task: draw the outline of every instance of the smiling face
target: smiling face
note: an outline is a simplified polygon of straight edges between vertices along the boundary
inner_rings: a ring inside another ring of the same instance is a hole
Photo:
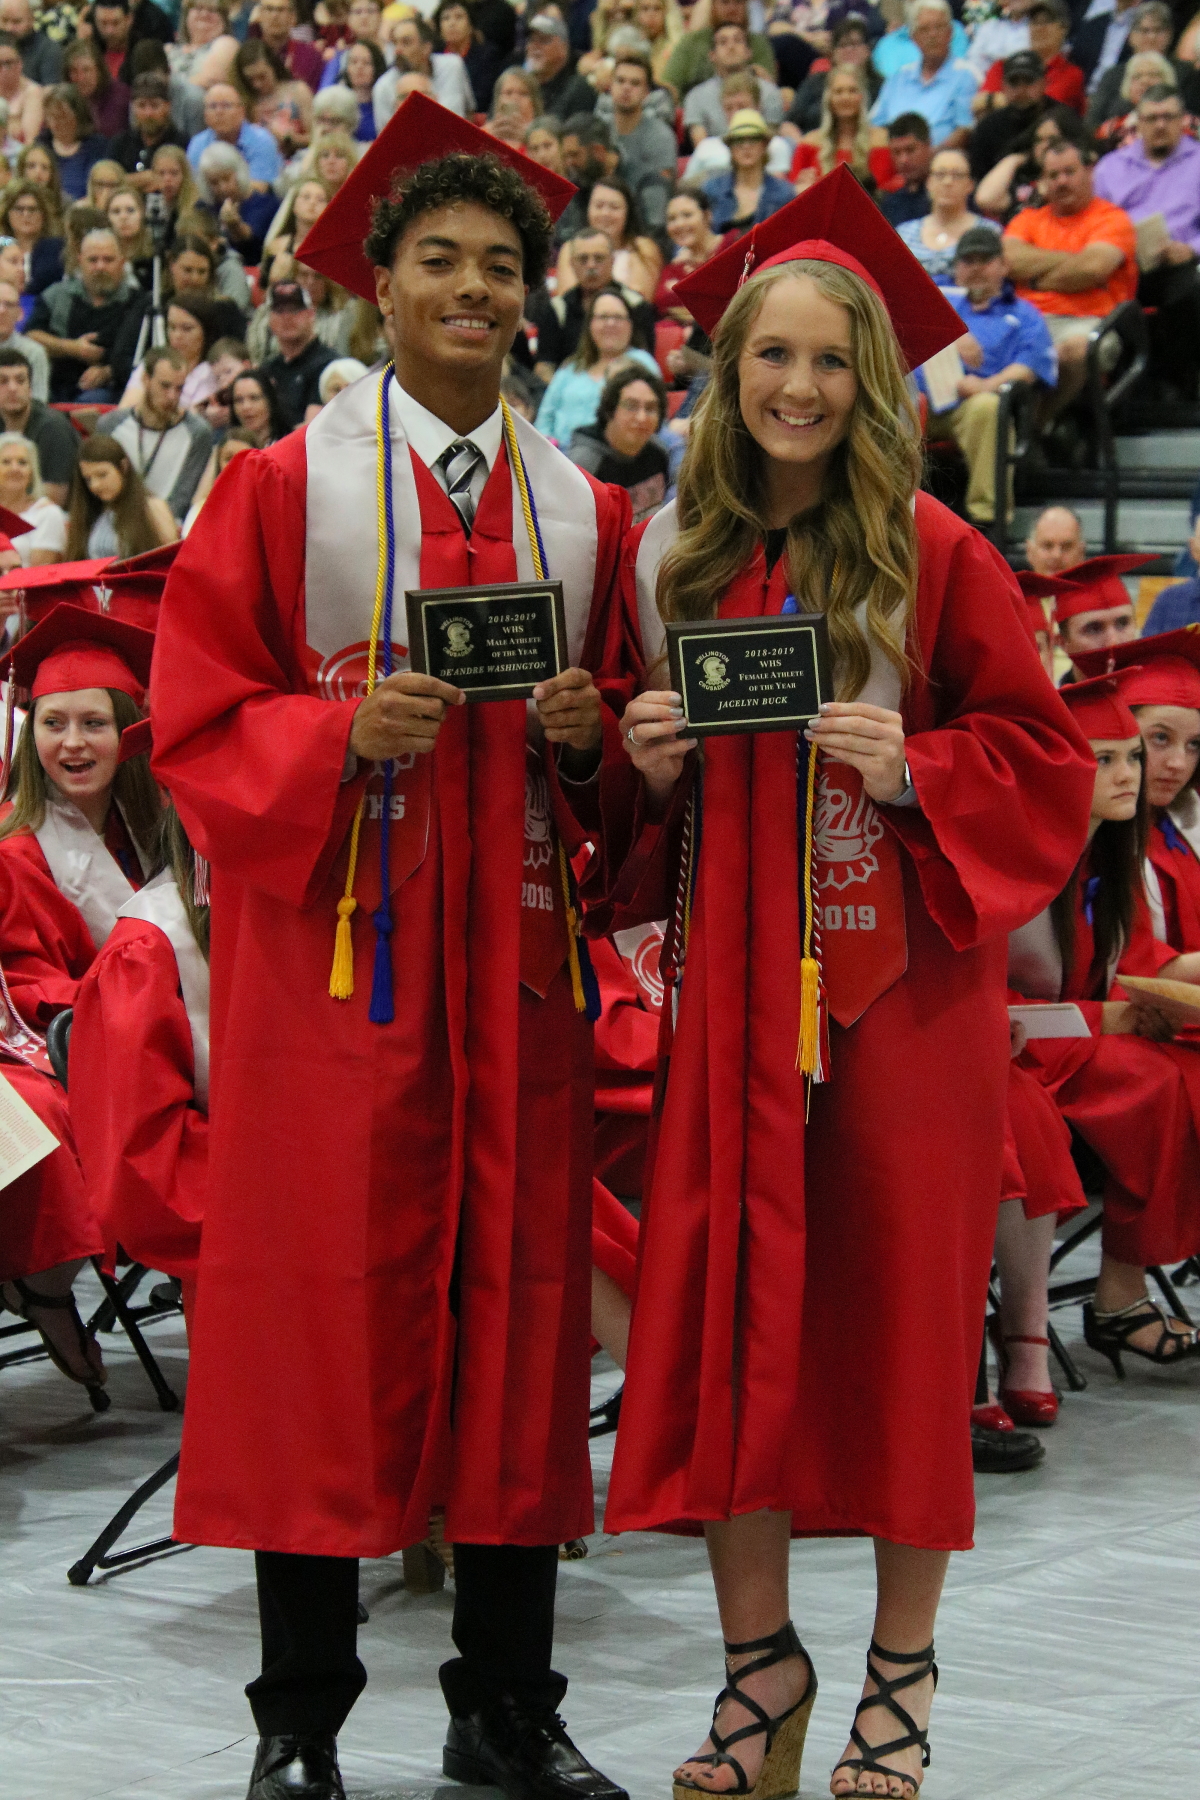
[[[826,94],[832,116],[837,122],[856,120],[862,108],[862,94],[858,76],[850,70],[842,71],[836,69],[827,77]]]
[[[1121,741],[1097,740],[1090,743],[1097,762],[1097,768],[1091,813],[1093,823],[1129,821],[1136,814],[1142,777],[1143,752],[1141,736]]]
[[[28,449],[19,444],[9,443],[0,448],[0,503],[16,511],[22,510],[27,503],[33,479],[33,471]]]
[[[668,205],[666,216],[666,230],[673,242],[680,248],[690,249],[703,240],[707,216],[692,195],[682,194],[674,197]]]
[[[1177,706],[1142,706],[1134,709],[1141,729],[1145,753],[1145,772],[1147,799],[1150,806],[1159,809],[1169,808],[1195,777],[1200,760],[1200,710]]]
[[[239,377],[234,383],[231,398],[231,410],[237,424],[257,435],[265,433],[270,427],[270,413],[268,404],[257,379],[250,377]]]
[[[661,421],[659,402],[654,390],[647,381],[635,380],[629,382],[622,391],[606,433],[609,443],[625,455],[636,456],[659,428]]]
[[[35,748],[46,776],[75,804],[105,796],[111,788],[118,765],[119,737],[111,698],[105,689],[88,689],[41,696],[34,703],[33,723]]]
[[[808,275],[777,278],[768,288],[739,358],[740,410],[746,427],[768,457],[781,463],[825,466],[847,434],[858,393],[858,381],[853,366],[850,317],[847,309],[826,297]]]
[[[399,240],[390,269],[375,269],[378,302],[384,317],[393,319],[397,352],[397,376],[405,386],[403,365],[434,365],[460,377],[473,373],[498,383],[501,368],[519,327],[525,296],[521,238],[511,221],[472,201],[429,210],[414,220]]]
[[[587,221],[593,228],[606,232],[614,246],[623,244],[628,214],[628,208],[624,196],[618,191],[598,181],[593,188],[588,206]]]
[[[594,303],[590,315],[591,336],[602,359],[608,360],[620,356],[628,349],[632,335],[632,322],[625,304],[616,294],[601,294]]]

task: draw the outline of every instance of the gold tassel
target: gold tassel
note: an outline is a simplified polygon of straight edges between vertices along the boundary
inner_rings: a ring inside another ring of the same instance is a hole
[[[818,962],[809,955],[801,959],[801,1012],[797,1067],[804,1075],[813,1075],[817,1071],[819,1051],[819,988],[820,974]]]
[[[576,911],[571,905],[566,908],[566,916],[569,939],[568,958],[575,1008],[580,1015],[586,1011],[586,999],[584,994],[577,942],[578,925]]]
[[[335,947],[329,985],[330,997],[343,1000],[351,998],[354,990],[353,944],[350,920],[357,906],[357,900],[351,895],[342,895],[337,904],[338,922],[335,935]]]

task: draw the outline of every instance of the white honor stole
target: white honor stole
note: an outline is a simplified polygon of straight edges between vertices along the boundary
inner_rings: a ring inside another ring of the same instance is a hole
[[[119,916],[138,920],[155,925],[167,939],[174,953],[183,1001],[191,1034],[193,1050],[195,1103],[198,1110],[207,1115],[209,1087],[209,1026],[210,980],[209,967],[194,937],[183,902],[171,871],[164,869],[122,906]]]
[[[379,554],[377,508],[378,459],[376,425],[381,376],[371,375],[344,389],[317,416],[306,434],[307,461],[305,574],[306,642],[321,660],[317,690],[321,698],[344,699],[365,693],[365,660],[346,654],[370,641]],[[516,433],[537,511],[549,577],[562,580],[570,664],[578,664],[592,603],[598,542],[596,497],[584,474],[520,415],[513,415]],[[395,572],[393,603],[394,664],[397,670],[409,669],[405,591],[419,588],[423,527],[408,443],[399,418],[394,394],[390,394]],[[512,474],[513,538],[518,580],[532,582],[536,577],[516,476]],[[530,702],[530,737],[540,743],[536,712]]]
[[[97,950],[105,943],[121,909],[136,892],[103,841],[80,810],[49,782],[44,821],[34,834],[46,860],[57,889],[81,912]],[[147,862],[131,831],[130,837],[145,872]]]

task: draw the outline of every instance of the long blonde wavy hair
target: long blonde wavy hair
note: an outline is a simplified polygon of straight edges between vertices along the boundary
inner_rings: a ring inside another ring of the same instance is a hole
[[[791,586],[802,611],[825,613],[841,699],[854,699],[870,673],[871,643],[877,643],[905,682],[911,670],[901,645],[915,605],[918,554],[912,502],[922,474],[919,424],[893,328],[882,301],[860,278],[834,264],[804,260],[769,269],[740,288],[713,336],[712,378],[695,412],[677,492],[678,536],[662,561],[656,599],[664,621],[714,617],[724,590],[752,556],[767,529],[764,454],[743,420],[740,403],[739,358],[766,294],[776,283],[806,276],[850,317],[852,357],[859,390],[845,437],[833,454],[821,501],[789,524],[786,548]],[[866,633],[855,618],[855,608],[865,601]]]
[[[821,174],[828,174],[837,166],[838,128],[831,109],[830,90],[835,79],[851,78],[858,89],[860,104],[854,141],[852,167],[860,175],[867,175],[869,168],[868,158],[871,147],[870,96],[861,72],[852,65],[834,65],[827,75],[823,93],[819,129],[818,161]]]

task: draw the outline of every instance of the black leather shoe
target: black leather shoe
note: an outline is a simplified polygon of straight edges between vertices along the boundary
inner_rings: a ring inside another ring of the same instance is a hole
[[[589,1764],[571,1741],[561,1718],[551,1712],[535,1717],[523,1712],[513,1699],[507,1697],[466,1717],[451,1717],[443,1757],[443,1772],[448,1778],[469,1784],[499,1787],[512,1800],[629,1800],[626,1792]]]
[[[971,1420],[971,1433],[973,1464],[975,1472],[1004,1473],[1020,1472],[1037,1466],[1045,1458],[1045,1445],[1034,1433],[1021,1430],[1001,1431],[982,1426]]]
[[[260,1737],[247,1800],[345,1800],[345,1793],[338,1766],[335,1735],[329,1733],[309,1736],[273,1735]]]

